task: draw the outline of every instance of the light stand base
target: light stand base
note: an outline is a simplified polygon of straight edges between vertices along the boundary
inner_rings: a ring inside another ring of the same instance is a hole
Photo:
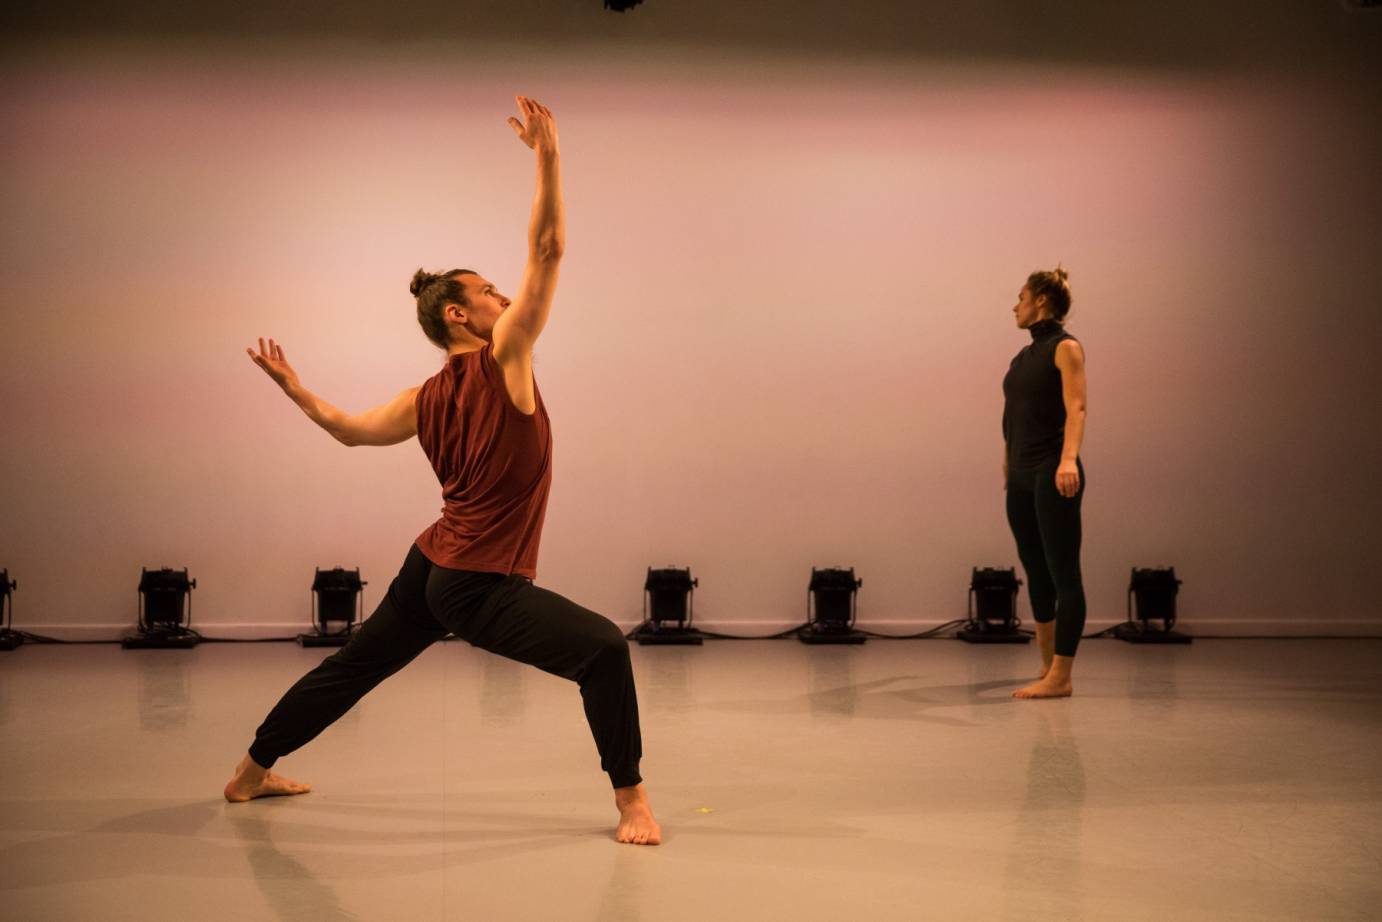
[[[353,631],[347,631],[342,633],[333,633],[329,634],[318,632],[298,634],[296,639],[303,648],[327,647],[341,647],[346,645],[353,635]]]
[[[799,640],[804,643],[811,644],[864,644],[867,638],[865,634],[852,628],[832,629],[822,629],[809,624],[798,629],[796,633]]]
[[[1020,632],[1016,628],[992,629],[980,629],[973,626],[978,622],[970,622],[970,625],[958,631],[956,636],[964,642],[982,644],[1027,644],[1032,640],[1031,636]]]
[[[703,645],[704,636],[699,630],[689,627],[667,628],[655,628],[651,622],[645,621],[630,636],[641,645]]]
[[[8,629],[0,629],[0,651],[5,651],[14,650],[24,642],[23,635],[19,632]]]
[[[180,628],[175,631],[144,631],[124,637],[121,642],[122,649],[192,649],[199,643],[200,637],[195,633]]]
[[[1127,642],[1139,644],[1190,644],[1194,638],[1188,635],[1174,631],[1147,627],[1143,623],[1129,621],[1116,626],[1113,630],[1113,636]]]

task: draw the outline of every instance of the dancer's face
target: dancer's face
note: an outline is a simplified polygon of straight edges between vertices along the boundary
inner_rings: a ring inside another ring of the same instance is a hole
[[[464,275],[457,277],[464,289],[468,305],[449,305],[447,309],[448,317],[461,324],[472,334],[486,341],[491,339],[493,328],[499,317],[511,303],[510,299],[499,293],[495,285],[483,277],[476,275]]]
[[[1020,291],[1017,302],[1012,308],[1018,329],[1026,329],[1034,324],[1050,317],[1046,296],[1042,295],[1034,299],[1025,285]]]

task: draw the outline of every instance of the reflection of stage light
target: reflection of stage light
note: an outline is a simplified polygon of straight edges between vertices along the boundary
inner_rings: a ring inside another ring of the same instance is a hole
[[[17,589],[17,580],[9,580],[8,570],[0,570],[0,650],[13,650],[23,642],[23,635],[19,632],[11,629],[13,607],[12,590]]]
[[[200,636],[190,628],[191,609],[190,602],[190,590],[196,588],[196,579],[188,580],[188,569],[176,570],[164,567],[157,570],[143,568],[139,585],[140,603],[138,633],[126,636],[122,641],[123,648],[192,648],[199,642]]]
[[[1174,567],[1161,569],[1132,569],[1128,593],[1128,620],[1113,629],[1114,636],[1133,643],[1175,643],[1184,644],[1192,642],[1192,637],[1173,630],[1176,620],[1176,599],[1181,581],[1176,577]],[[1136,602],[1136,619],[1133,614],[1134,598]],[[1159,621],[1160,625],[1152,624]]]
[[[808,623],[797,631],[797,637],[805,643],[838,643],[859,644],[865,642],[865,634],[853,629],[856,613],[857,589],[862,586],[862,579],[856,579],[853,568],[834,568],[818,569],[813,567],[808,589]]]
[[[968,619],[965,627],[958,632],[959,639],[974,643],[1028,643],[1031,637],[1019,631],[1016,613],[1016,597],[1022,581],[1017,578],[1014,569],[984,568],[972,568],[972,576],[968,599]]]
[[[347,643],[363,612],[362,588],[368,583],[361,580],[359,568],[352,570],[337,567],[329,570],[316,569],[312,587],[314,632],[299,634],[297,638],[303,647],[342,646]]]
[[[641,644],[686,644],[699,645],[703,643],[703,634],[692,627],[694,590],[699,581],[691,576],[690,568],[680,569],[672,567],[657,569],[649,567],[645,583],[644,606],[644,621],[630,636]]]

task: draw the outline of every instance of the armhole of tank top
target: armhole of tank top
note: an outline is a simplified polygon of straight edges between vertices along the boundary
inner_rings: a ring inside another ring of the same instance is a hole
[[[533,377],[535,408],[533,413],[525,413],[515,405],[508,391],[503,369],[494,357],[491,343],[482,348],[480,359],[486,379],[497,392],[509,413],[523,420],[533,420],[537,418],[542,409],[541,400],[537,390],[535,373]]]

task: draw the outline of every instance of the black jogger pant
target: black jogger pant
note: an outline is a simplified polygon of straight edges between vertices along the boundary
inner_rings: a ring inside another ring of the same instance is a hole
[[[1060,459],[1054,459],[1033,472],[1009,472],[1006,501],[1008,519],[1027,578],[1030,602],[1035,620],[1041,623],[1056,621],[1055,654],[1068,657],[1075,656],[1086,618],[1086,605],[1080,565],[1081,528],[1081,504],[1085,486],[1083,463],[1077,460],[1080,477],[1079,492],[1072,498],[1062,497],[1056,487],[1055,474]]]
[[[627,642],[613,622],[519,576],[456,570],[435,566],[414,544],[384,599],[346,645],[293,685],[263,721],[248,754],[264,768],[309,742],[375,687],[449,632],[480,648],[522,662],[578,683],[601,763],[616,788],[640,783],[641,738],[635,689]]]

